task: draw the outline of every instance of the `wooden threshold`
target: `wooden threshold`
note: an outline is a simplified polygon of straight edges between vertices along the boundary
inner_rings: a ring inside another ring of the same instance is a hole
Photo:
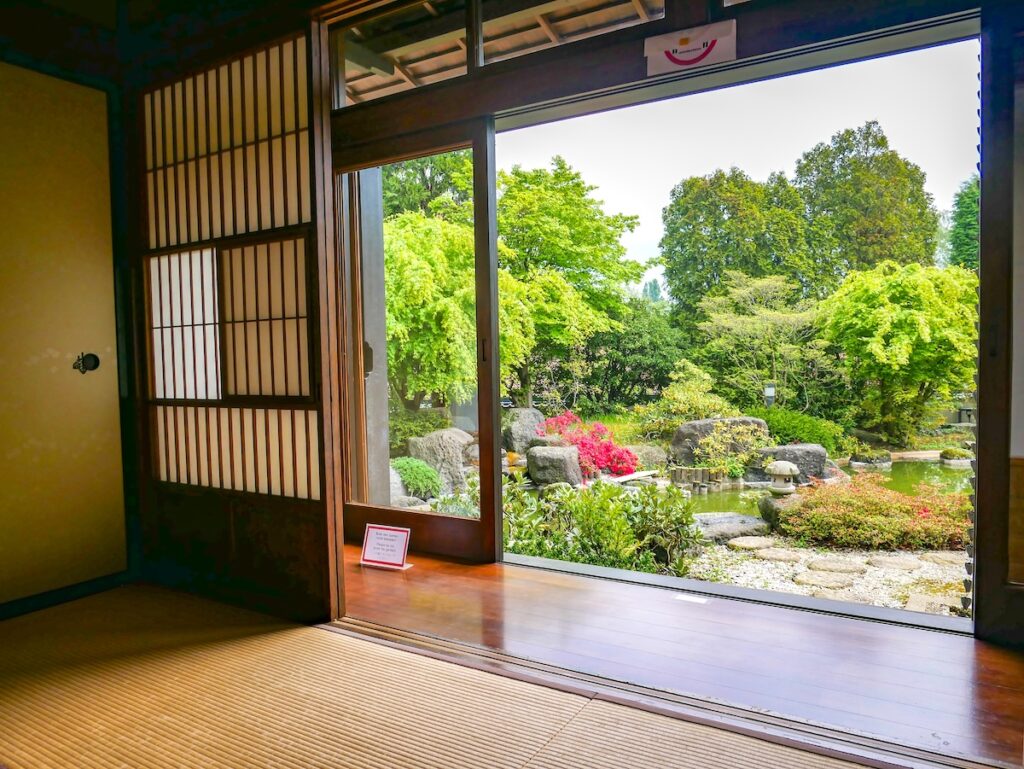
[[[357,547],[345,546],[346,628],[410,646],[442,648],[456,656],[486,660],[488,665],[527,670],[588,686],[608,687],[622,696],[653,700],[665,706],[707,709],[816,739],[841,740],[872,750],[944,766],[1021,766],[1024,725],[1024,653],[996,647],[963,635],[772,606],[508,564],[470,565],[423,555],[409,556],[415,567],[402,574],[359,568]]]

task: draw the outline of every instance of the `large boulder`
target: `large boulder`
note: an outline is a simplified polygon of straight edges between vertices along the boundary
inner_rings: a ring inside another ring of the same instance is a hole
[[[425,462],[437,471],[441,479],[442,493],[451,493],[465,488],[464,449],[475,440],[472,435],[460,429],[452,427],[432,432],[422,437],[410,438],[408,442],[410,455]]]
[[[827,450],[819,444],[804,443],[770,447],[759,450],[760,459],[746,469],[744,480],[751,482],[762,482],[772,480],[764,469],[769,463],[779,460],[791,462],[800,470],[796,482],[803,484],[809,483],[811,478],[822,479],[826,478]]]
[[[531,438],[529,442],[529,447],[531,448],[535,446],[565,446],[570,444],[561,436],[553,434],[546,434],[544,435],[536,435]]]
[[[630,451],[638,458],[642,470],[651,470],[664,469],[668,462],[668,454],[662,447],[645,444],[640,444],[638,445],[629,445],[625,447]]]
[[[695,525],[705,539],[718,543],[723,543],[735,538],[743,536],[762,536],[770,533],[769,523],[755,516],[724,512],[726,513],[701,513],[694,516]]]
[[[578,449],[574,446],[559,447],[555,446],[538,446],[529,449],[526,454],[527,462],[527,470],[532,481],[539,486],[556,483],[567,483],[575,487],[582,485],[583,480],[579,462]]]
[[[740,417],[712,418],[692,421],[681,424],[676,430],[673,436],[669,453],[673,462],[685,466],[692,466],[695,462],[694,452],[701,440],[712,433],[717,424],[724,423],[737,426],[748,425],[760,428],[767,437],[768,429],[764,420],[756,418],[742,416]],[[737,446],[730,447],[738,453],[749,450],[749,446]]]
[[[521,454],[526,452],[530,446],[531,440],[538,436],[538,428],[544,420],[544,416],[539,410],[532,408],[514,408],[507,411],[506,423],[502,433],[503,437],[503,445],[506,450]]]

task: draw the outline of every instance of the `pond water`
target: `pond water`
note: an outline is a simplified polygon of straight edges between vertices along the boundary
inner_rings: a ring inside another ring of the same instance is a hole
[[[956,469],[944,466],[937,462],[906,461],[893,463],[891,470],[879,472],[886,477],[884,485],[889,488],[913,495],[921,482],[928,482],[948,491],[960,491],[969,492],[973,471],[969,469]],[[694,496],[695,506],[694,513],[721,512],[736,512],[757,515],[756,500],[759,490],[749,489],[745,491],[727,491]]]

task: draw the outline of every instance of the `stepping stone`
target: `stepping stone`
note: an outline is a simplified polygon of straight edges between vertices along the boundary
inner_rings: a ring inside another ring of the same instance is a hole
[[[796,584],[808,586],[832,589],[841,589],[849,587],[853,584],[854,578],[848,574],[844,574],[832,572],[807,571],[797,575],[792,579]]]
[[[919,556],[920,560],[940,565],[953,566],[962,566],[966,560],[966,553],[946,551],[937,551],[933,552],[924,553]]]
[[[952,608],[960,608],[960,596],[949,595],[910,594],[904,607],[908,611],[920,612],[932,614],[943,614]]]
[[[799,562],[801,555],[794,551],[781,548],[769,547],[769,548],[758,550],[754,552],[755,557],[765,560],[788,563],[794,563]]]
[[[867,559],[867,564],[872,567],[905,571],[912,571],[917,569],[921,566],[920,562],[906,558],[902,558],[898,556],[875,556]]]
[[[727,542],[727,546],[733,549],[742,550],[761,550],[771,547],[775,544],[775,540],[769,537],[749,536],[742,536],[731,539]]]
[[[861,564],[846,560],[834,558],[825,558],[813,561],[807,564],[808,569],[819,572],[828,572],[842,574],[863,574],[867,569]]]
[[[757,537],[770,533],[770,528],[767,522],[759,517],[728,512],[724,513],[702,513],[694,516],[695,522],[705,538],[720,543],[740,537]]]

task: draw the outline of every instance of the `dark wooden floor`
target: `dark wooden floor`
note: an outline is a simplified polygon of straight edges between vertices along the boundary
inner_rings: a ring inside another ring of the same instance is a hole
[[[490,648],[520,657],[585,673],[744,707],[942,753],[1011,765],[1021,764],[1024,727],[1024,654],[994,647],[963,636],[716,598],[697,603],[674,591],[511,565],[469,566],[423,556],[409,556],[414,568],[403,573],[359,568],[359,550],[346,547],[345,589],[348,616],[396,628]]]

